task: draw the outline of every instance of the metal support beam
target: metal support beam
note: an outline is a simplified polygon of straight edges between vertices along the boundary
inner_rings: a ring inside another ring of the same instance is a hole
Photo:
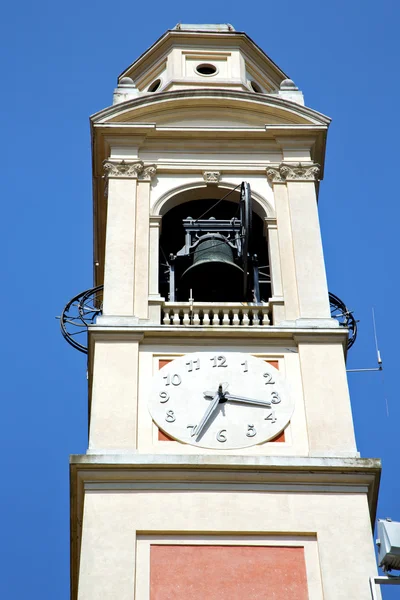
[[[371,594],[372,600],[379,600],[376,589],[376,585],[400,585],[400,577],[386,576],[371,576],[370,579],[370,584]]]

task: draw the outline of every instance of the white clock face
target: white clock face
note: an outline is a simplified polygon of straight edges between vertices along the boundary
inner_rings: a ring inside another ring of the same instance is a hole
[[[293,402],[286,390],[278,370],[263,360],[247,354],[232,352],[221,353],[215,352],[201,352],[188,354],[172,361],[162,368],[155,376],[149,400],[149,410],[153,419],[161,430],[176,440],[196,446],[220,450],[240,448],[256,445],[274,438],[287,426],[294,409]]]

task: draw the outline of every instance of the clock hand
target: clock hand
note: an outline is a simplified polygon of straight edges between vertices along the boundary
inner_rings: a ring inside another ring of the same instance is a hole
[[[267,401],[258,400],[231,394],[226,392],[224,395],[224,399],[231,402],[245,404],[265,407],[267,408],[271,408],[271,403]],[[211,399],[214,395],[210,392],[204,392],[204,398]]]
[[[244,397],[227,393],[225,395],[225,399],[232,402],[241,403],[250,405],[261,406],[269,408],[271,408],[271,403],[267,401],[263,401],[261,400]]]
[[[196,428],[196,441],[199,439],[200,435],[204,429],[210,418],[212,414],[218,405],[223,394],[222,390],[222,386],[220,385],[217,393],[213,395],[213,401],[208,407],[202,419],[199,424]]]

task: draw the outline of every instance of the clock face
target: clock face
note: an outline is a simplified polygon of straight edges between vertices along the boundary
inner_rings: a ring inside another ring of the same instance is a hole
[[[248,447],[270,440],[280,433],[289,422],[294,409],[293,402],[286,390],[278,370],[263,360],[252,355],[233,352],[218,353],[200,352],[188,354],[172,361],[162,368],[155,376],[149,400],[149,410],[158,427],[171,437],[181,442],[201,447],[221,450]]]

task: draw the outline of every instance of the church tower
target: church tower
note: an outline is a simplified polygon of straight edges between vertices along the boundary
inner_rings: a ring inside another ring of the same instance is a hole
[[[305,105],[302,92],[250,37],[228,25],[179,25],[168,31],[119,76],[112,106],[91,117],[93,161],[95,287],[79,297],[80,315],[88,326],[89,436],[87,454],[71,456],[71,599],[76,600],[288,600],[370,600],[369,577],[377,574],[372,535],[379,483],[380,461],[360,457],[356,445],[345,366],[350,322],[341,323],[331,315],[317,207],[319,182],[323,177],[326,138],[330,119]]]

